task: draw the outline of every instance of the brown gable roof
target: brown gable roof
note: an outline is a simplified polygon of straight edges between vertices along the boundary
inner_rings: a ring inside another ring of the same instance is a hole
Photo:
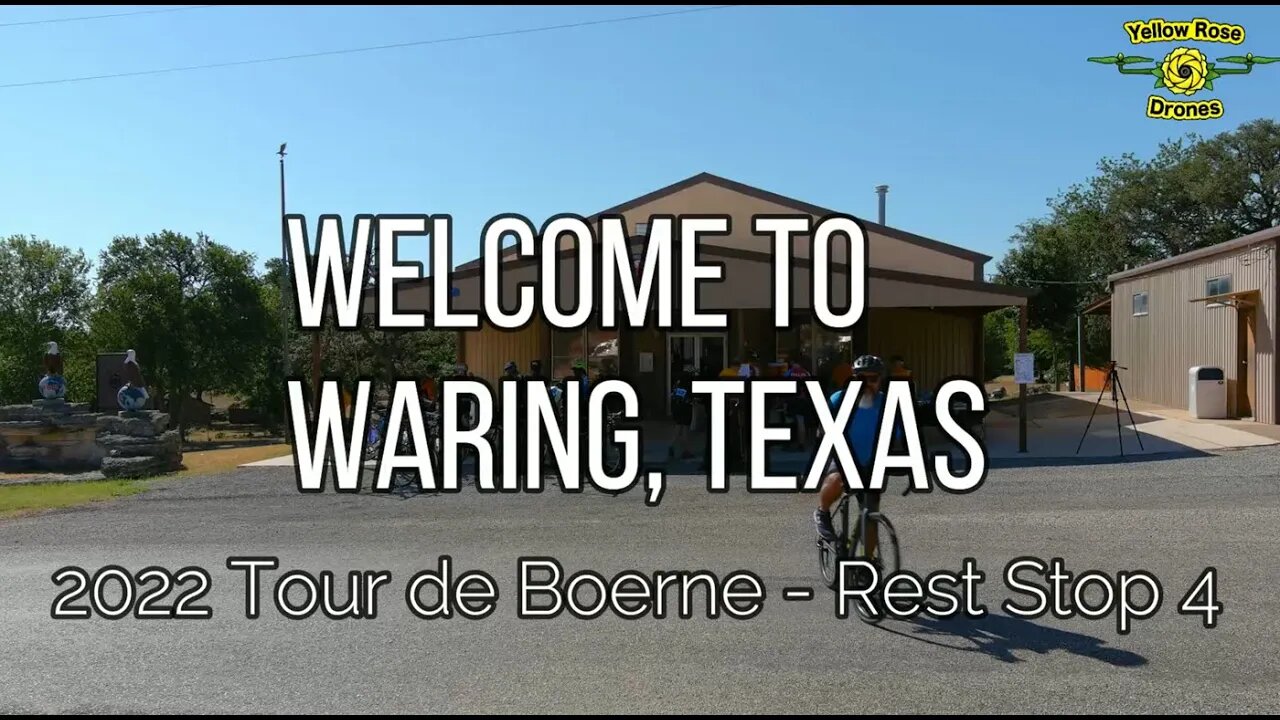
[[[631,200],[596,213],[587,219],[591,222],[597,222],[603,215],[619,214],[702,183],[718,186],[744,195],[816,216],[823,216],[838,213],[836,211],[712,174],[703,172]],[[891,227],[859,218],[867,230],[908,243],[968,260],[981,263],[991,260],[989,256]],[[457,267],[461,269],[480,265],[481,259],[477,258]]]

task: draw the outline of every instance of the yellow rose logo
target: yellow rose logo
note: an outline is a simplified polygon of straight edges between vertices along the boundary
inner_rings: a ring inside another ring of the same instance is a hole
[[[1192,95],[1204,88],[1209,75],[1210,70],[1206,57],[1196,48],[1177,48],[1167,55],[1160,68],[1163,85],[1176,94]]]
[[[1202,92],[1215,93],[1215,82],[1232,77],[1251,74],[1255,66],[1280,63],[1280,57],[1265,57],[1251,53],[1213,58],[1212,63],[1201,50],[1191,47],[1176,47],[1162,59],[1117,53],[1113,55],[1088,57],[1087,62],[1113,66],[1122,75],[1145,76],[1146,82],[1153,82],[1155,91],[1164,89],[1176,95],[1193,96]],[[1191,21],[1167,21],[1159,18],[1148,21],[1135,21],[1123,23],[1131,44],[1197,42],[1242,44],[1244,40],[1244,27],[1222,23],[1212,23],[1202,18]],[[1173,99],[1148,92],[1146,115],[1151,118],[1182,120],[1218,119],[1224,116],[1222,100]]]

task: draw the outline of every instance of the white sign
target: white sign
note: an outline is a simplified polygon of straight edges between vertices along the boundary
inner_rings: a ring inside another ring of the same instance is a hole
[[[1015,353],[1014,362],[1014,375],[1016,384],[1032,384],[1035,382],[1034,361],[1034,354],[1030,353]]]

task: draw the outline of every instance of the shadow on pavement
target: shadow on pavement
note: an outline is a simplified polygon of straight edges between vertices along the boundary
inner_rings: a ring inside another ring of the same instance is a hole
[[[1055,651],[1066,651],[1073,654],[1094,659],[1116,667],[1139,667],[1147,664],[1147,659],[1139,654],[1107,646],[1100,638],[1041,625],[1026,619],[989,613],[980,619],[966,616],[948,619],[936,619],[927,616],[901,622],[911,631],[901,631],[886,625],[876,626],[887,632],[942,647],[970,652],[980,652],[1006,663],[1024,662],[1015,653],[1018,649],[1042,655]],[[973,647],[949,644],[930,639],[948,637],[968,641]]]
[[[1206,457],[1211,457],[1213,453],[1192,449],[1121,456],[1089,456],[1050,458],[1028,456],[1022,457],[989,458],[987,467],[998,468],[1054,467],[1127,464],[1133,464]]]

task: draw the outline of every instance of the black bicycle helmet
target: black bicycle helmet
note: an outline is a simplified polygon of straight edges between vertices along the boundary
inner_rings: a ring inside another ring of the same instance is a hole
[[[885,368],[883,361],[878,356],[872,355],[864,355],[857,358],[853,364],[853,371],[855,375],[865,373],[875,373],[883,376]]]

